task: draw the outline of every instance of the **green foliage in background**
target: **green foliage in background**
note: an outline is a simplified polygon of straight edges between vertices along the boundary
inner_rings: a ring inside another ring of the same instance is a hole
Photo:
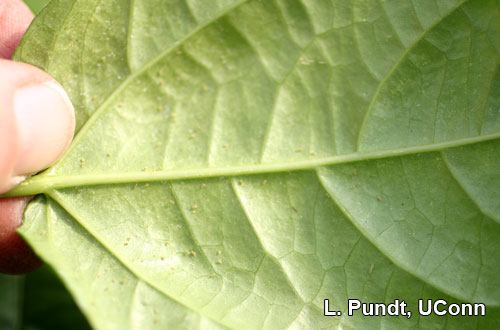
[[[67,154],[55,166],[21,184],[11,195],[44,193],[30,204],[21,232],[39,254],[58,272],[92,325],[100,329],[229,328],[456,329],[498,329],[500,325],[500,189],[500,2],[493,0],[384,1],[270,0],[193,0],[189,1],[55,0],[36,18],[15,57],[45,69],[64,85],[76,107],[79,132]],[[485,317],[418,317],[416,303],[418,298],[485,303],[488,307]],[[407,301],[413,318],[345,316],[347,298],[358,298],[368,302]],[[345,314],[326,318],[322,314],[325,297]]]
[[[75,304],[72,298],[49,267],[45,266],[25,276],[10,276],[0,274],[0,329],[3,330],[65,330],[69,329],[76,330],[85,330],[90,328],[87,322]]]

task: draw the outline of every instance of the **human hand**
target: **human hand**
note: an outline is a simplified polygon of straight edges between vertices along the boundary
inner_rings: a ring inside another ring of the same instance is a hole
[[[0,193],[4,193],[29,176],[48,167],[60,158],[70,143],[74,134],[75,120],[74,110],[68,97],[61,86],[47,74],[33,66],[9,60],[34,16],[21,0],[0,0]],[[23,273],[38,267],[41,263],[36,256],[14,230],[21,225],[24,209],[33,196],[21,197],[0,199],[0,272],[13,273]]]

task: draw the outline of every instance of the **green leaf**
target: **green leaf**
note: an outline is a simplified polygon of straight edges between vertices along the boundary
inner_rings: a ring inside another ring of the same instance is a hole
[[[24,1],[33,12],[33,13],[37,14],[46,6],[49,1],[50,0],[24,0]]]
[[[228,1],[53,1],[35,20],[17,52],[16,59],[40,66],[62,82],[75,104],[79,132],[67,154],[54,166],[17,187],[10,195],[45,193],[29,207],[21,233],[61,276],[94,327],[105,329],[170,327],[293,328],[407,329],[411,328],[492,329],[499,328],[500,284],[500,206],[499,202],[500,164],[500,2],[492,0],[448,1],[328,1],[324,0]],[[417,312],[417,299],[431,299],[486,303],[486,317],[420,317]],[[346,316],[347,298],[373,302],[407,301],[413,317],[382,317]],[[341,317],[323,317],[323,299],[344,313]]]

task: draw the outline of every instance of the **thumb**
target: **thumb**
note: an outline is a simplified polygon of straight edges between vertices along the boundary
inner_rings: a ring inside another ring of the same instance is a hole
[[[46,73],[32,66],[7,60],[0,59],[0,193],[5,192],[24,179],[27,175],[35,173],[49,166],[59,158],[68,146],[73,136],[75,124],[75,117],[73,107],[62,87]],[[24,209],[32,197],[27,196],[12,198],[0,198],[0,272],[14,274],[23,273],[34,269],[40,265],[40,261],[33,252],[15,232],[16,228],[21,225]]]
[[[75,116],[73,107],[67,95],[61,86],[47,74],[33,66],[26,64],[0,59],[0,193],[6,192],[29,175],[45,169],[58,160],[70,143],[74,134],[75,122]]]

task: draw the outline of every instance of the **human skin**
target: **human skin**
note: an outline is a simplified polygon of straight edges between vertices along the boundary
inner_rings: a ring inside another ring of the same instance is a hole
[[[21,0],[0,0],[0,193],[4,193],[29,176],[46,168],[59,159],[70,143],[74,133],[75,120],[73,107],[62,87],[49,75],[33,66],[9,60],[33,18],[33,14]],[[22,223],[24,210],[27,204],[35,196],[25,196],[12,198],[0,198],[0,272],[15,274],[25,273],[40,266],[41,262],[29,247],[15,231]]]

